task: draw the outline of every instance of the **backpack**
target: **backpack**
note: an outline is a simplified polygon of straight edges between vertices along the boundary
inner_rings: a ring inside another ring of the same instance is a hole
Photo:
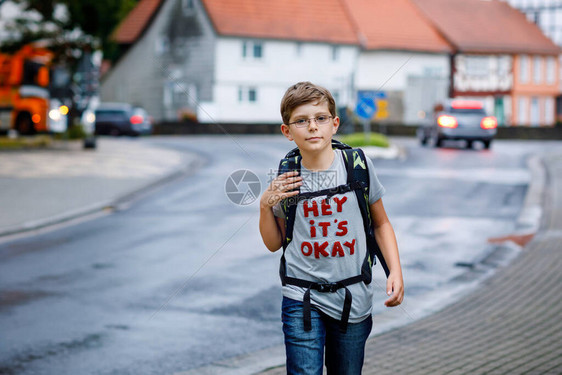
[[[311,289],[324,293],[333,293],[342,288],[345,288],[345,297],[340,324],[340,332],[346,332],[352,301],[352,296],[347,286],[361,282],[369,285],[372,280],[372,268],[378,257],[387,277],[390,272],[374,236],[368,201],[369,197],[369,173],[367,168],[366,157],[360,148],[355,149],[336,140],[332,140],[332,148],[342,150],[347,174],[347,183],[333,188],[313,192],[301,193],[293,197],[286,198],[280,202],[285,216],[285,236],[283,240],[283,253],[281,257],[279,271],[282,285],[293,285],[306,289],[303,301],[303,318],[305,331],[311,331],[311,310],[310,293]],[[319,196],[327,196],[328,200],[334,195],[346,193],[350,191],[355,192],[363,221],[366,236],[367,250],[361,269],[361,274],[339,281],[328,283],[319,283],[287,276],[286,270],[285,251],[292,239],[293,229],[298,202]],[[278,175],[291,171],[297,171],[300,175],[301,165],[301,156],[298,148],[294,148],[280,161]]]

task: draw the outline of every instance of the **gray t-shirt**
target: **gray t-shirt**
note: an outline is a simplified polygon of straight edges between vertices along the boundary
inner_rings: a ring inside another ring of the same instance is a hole
[[[355,193],[351,192],[334,196],[329,200],[322,196],[299,202],[296,214],[292,240],[285,251],[285,256],[288,276],[318,282],[334,282],[361,274],[361,268],[367,251],[363,220],[360,211]],[[300,189],[301,193],[333,188],[347,183],[347,174],[342,150],[336,150],[333,164],[327,170],[313,172],[301,166],[301,173],[303,184]],[[361,282],[348,287],[353,297],[349,323],[359,323],[372,313],[373,283],[367,285]],[[334,293],[321,293],[311,289],[311,303],[316,306],[323,312],[335,319],[340,319],[345,297],[345,289],[341,289]],[[382,198],[385,190],[377,178],[371,160],[367,157],[367,166],[370,178],[369,205]],[[284,297],[302,301],[306,289],[288,284],[282,288]],[[285,218],[279,203],[272,208],[275,216]]]

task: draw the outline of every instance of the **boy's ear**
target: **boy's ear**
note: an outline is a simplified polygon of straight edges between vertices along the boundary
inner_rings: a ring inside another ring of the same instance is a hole
[[[337,115],[335,118],[334,116],[333,126],[333,130],[332,128],[333,133],[331,134],[336,134],[338,129],[339,129],[340,121],[340,119]]]
[[[294,140],[290,132],[290,130],[289,126],[285,124],[281,124],[280,128],[282,133],[289,141],[293,141]]]

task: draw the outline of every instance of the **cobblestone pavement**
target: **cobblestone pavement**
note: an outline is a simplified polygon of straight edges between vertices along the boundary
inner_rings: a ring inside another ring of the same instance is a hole
[[[543,201],[543,216],[541,228],[519,257],[508,266],[500,269],[497,273],[482,284],[479,289],[459,301],[428,317],[408,325],[371,338],[367,343],[365,364],[363,373],[380,375],[389,374],[483,374],[562,374],[562,184],[562,154],[549,154],[543,158],[547,173],[546,191]],[[283,366],[260,373],[264,375],[277,375],[286,373]]]

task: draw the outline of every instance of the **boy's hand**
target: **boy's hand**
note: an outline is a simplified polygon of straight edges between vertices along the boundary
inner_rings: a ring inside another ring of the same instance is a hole
[[[391,272],[387,280],[387,294],[391,297],[384,302],[387,307],[399,306],[402,302],[404,297],[404,290],[403,279],[401,273],[396,274]]]
[[[280,175],[274,179],[266,190],[262,195],[260,202],[260,207],[274,207],[280,200],[297,195],[299,192],[298,187],[302,186],[302,177],[295,171],[291,171]]]

